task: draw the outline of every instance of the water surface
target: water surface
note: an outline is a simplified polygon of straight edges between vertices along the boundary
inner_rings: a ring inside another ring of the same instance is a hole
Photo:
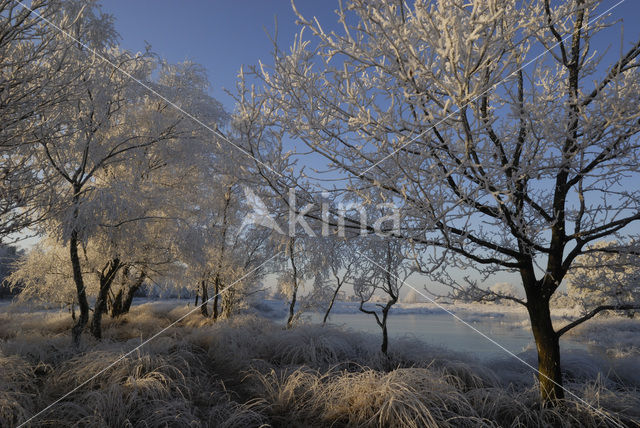
[[[508,356],[507,350],[517,355],[528,350],[535,349],[532,333],[525,325],[522,318],[508,315],[502,316],[471,316],[468,322],[463,314],[458,316],[470,325],[466,325],[445,312],[440,313],[414,314],[390,314],[388,320],[389,336],[391,340],[403,336],[410,336],[429,344],[446,348],[459,352],[471,354],[482,359],[491,359]],[[337,313],[330,315],[328,322],[333,325],[367,333],[379,334],[381,340],[381,331],[372,315],[361,313]],[[587,345],[568,339],[561,339],[561,346],[562,350],[577,349],[587,349]],[[311,322],[322,322],[323,314],[313,312],[310,316]]]

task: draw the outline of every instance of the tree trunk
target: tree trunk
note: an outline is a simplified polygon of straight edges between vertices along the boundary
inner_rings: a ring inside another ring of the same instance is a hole
[[[543,405],[552,405],[558,400],[564,398],[564,391],[562,385],[562,377],[560,361],[560,356],[559,337],[553,328],[548,299],[540,298],[534,300],[530,300],[528,304],[528,310],[538,355],[538,363],[540,390],[541,398]]]
[[[397,302],[397,298],[391,298],[382,309],[382,316],[381,318],[375,310],[368,310],[364,308],[365,300],[361,300],[359,310],[364,313],[371,315],[375,318],[377,325],[381,328],[382,332],[382,338],[381,351],[386,357],[388,350],[388,333],[387,324],[388,314],[391,307]]]
[[[380,323],[379,323],[382,330],[383,335],[383,339],[381,347],[381,351],[386,357],[388,349],[388,336],[387,321],[389,312],[391,308],[397,301],[397,297],[394,293],[389,293],[391,297],[391,300],[387,301],[386,305],[382,308],[382,319]]]
[[[95,303],[93,315],[91,322],[90,328],[91,334],[97,339],[102,339],[101,328],[101,323],[102,315],[106,310],[106,295],[109,290],[101,285],[100,290]],[[108,291],[104,291],[105,288]]]
[[[390,245],[387,241],[387,266],[385,278],[386,280],[386,292],[390,298],[382,309],[382,320],[380,324],[383,334],[383,341],[381,346],[381,350],[384,355],[388,357],[387,351],[388,347],[388,336],[387,321],[389,312],[392,306],[397,303],[398,298],[397,291],[395,291],[395,283],[391,273],[393,268],[391,263],[392,263],[393,258]],[[387,367],[388,371],[391,367]],[[388,358],[386,363],[389,363]]]
[[[231,317],[238,299],[236,295],[236,289],[232,286],[226,287],[222,279],[220,279],[220,285],[219,287],[221,291],[225,291],[220,295],[221,301],[221,316],[225,318],[229,318]]]
[[[381,352],[386,355],[387,355],[388,347],[388,340],[387,319],[387,312],[383,312],[382,326],[381,324],[383,338],[381,346]]]
[[[107,300],[109,291],[116,275],[121,266],[120,262],[118,258],[113,258],[100,274],[100,287],[94,308],[93,318],[91,324],[91,334],[97,339],[101,339],[102,335],[101,326],[102,314],[107,311]]]
[[[293,325],[294,318],[295,314],[295,308],[297,296],[297,287],[294,287],[289,307],[289,315],[287,321],[287,328],[291,328]]]
[[[195,301],[194,306],[196,307],[198,306],[199,296],[199,286],[196,290]]]
[[[128,313],[131,307],[133,299],[136,293],[140,288],[144,282],[146,274],[142,273],[134,285],[128,288],[122,303],[122,311],[119,315],[123,314]]]
[[[383,338],[381,346],[381,353],[385,356],[384,363],[384,369],[389,373],[392,369],[391,360],[388,354],[388,333],[387,324],[388,310],[392,306],[386,306],[382,312],[382,319],[381,326]]]
[[[143,270],[133,284],[128,284],[124,280],[122,286],[113,302],[110,315],[113,318],[120,316],[129,312],[135,293],[140,289],[146,277],[146,274]]]
[[[124,265],[121,271],[121,281],[120,286],[117,292],[113,298],[108,298],[107,302],[108,310],[112,319],[118,316],[122,313],[122,309],[124,294],[127,289],[128,285],[129,267],[126,265]]]
[[[77,230],[74,229],[71,233],[69,244],[70,261],[72,265],[74,284],[75,282],[76,287],[78,302],[80,313],[76,323],[72,329],[72,340],[75,345],[79,345],[82,332],[88,321],[89,317],[89,305],[87,300],[86,291],[82,275],[80,260],[78,254],[78,235]]]
[[[201,283],[202,293],[202,302],[200,307],[202,315],[205,317],[209,316],[207,305],[209,299],[208,298],[208,291],[206,283],[205,279],[204,281],[203,279]]]
[[[108,299],[108,308],[111,318],[114,318],[118,316],[122,313],[122,309],[125,287],[123,284],[113,299]]]
[[[342,283],[338,283],[338,284],[333,294],[332,298],[323,318],[322,326],[323,324],[323,327],[326,323],[331,310],[334,304],[338,294],[342,285]]]
[[[214,287],[213,308],[213,319],[216,320],[218,319],[219,313],[218,307],[219,305],[220,283],[220,279],[219,272],[217,272],[214,281]]]
[[[297,296],[298,287],[297,268],[295,263],[294,250],[294,238],[289,239],[289,252],[290,260],[292,267],[292,273],[293,289],[290,303],[289,308],[289,314],[287,322],[287,328],[292,328],[295,312],[295,307]]]

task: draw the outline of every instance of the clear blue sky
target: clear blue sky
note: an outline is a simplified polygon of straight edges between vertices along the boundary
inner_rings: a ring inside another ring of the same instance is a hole
[[[275,17],[278,23],[278,41],[285,47],[289,45],[298,29],[295,23],[296,17],[292,10],[290,0],[218,0],[208,1],[183,0],[102,0],[103,10],[116,18],[116,27],[122,38],[121,43],[124,48],[141,51],[147,41],[154,51],[172,62],[190,59],[205,66],[212,84],[212,95],[223,103],[228,112],[233,110],[233,100],[223,92],[223,88],[231,89],[235,87],[236,77],[241,65],[256,64],[261,59],[270,63],[272,44],[265,30],[272,35],[276,32]],[[335,12],[339,2],[331,0],[297,0],[296,7],[306,16],[316,16],[323,22],[336,25]]]

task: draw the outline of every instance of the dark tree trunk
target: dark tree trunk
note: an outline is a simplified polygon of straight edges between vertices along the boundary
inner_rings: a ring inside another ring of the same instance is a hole
[[[108,310],[112,319],[118,316],[122,313],[122,307],[124,295],[125,288],[124,283],[112,299],[108,299]]]
[[[201,281],[202,297],[202,302],[200,308],[201,312],[204,317],[208,317],[209,315],[207,305],[209,299],[208,296],[208,291],[205,279]]]
[[[532,330],[536,345],[538,360],[538,375],[540,386],[540,392],[543,405],[552,405],[560,399],[564,398],[560,358],[559,336],[554,330],[551,317],[549,303],[549,299],[536,293],[528,293],[528,300],[527,307],[531,323]]]
[[[388,347],[388,331],[387,326],[388,308],[390,308],[390,306],[386,306],[384,310],[383,308],[382,315],[382,319],[381,326],[383,338],[381,346],[381,352],[386,355],[387,355]]]
[[[122,307],[125,290],[126,290],[128,285],[129,267],[124,264],[121,270],[121,281],[120,286],[116,293],[113,297],[108,297],[107,304],[109,313],[112,318],[114,318],[119,315],[122,311]]]
[[[391,252],[391,246],[387,242],[387,259],[388,263],[386,271],[386,291],[390,298],[382,309],[382,319],[379,323],[383,334],[383,341],[381,347],[381,352],[386,356],[388,356],[387,352],[388,348],[388,336],[387,321],[389,312],[392,306],[397,303],[398,297],[392,272],[392,264],[393,256]],[[388,371],[391,367],[387,367]],[[389,361],[387,358],[387,364]]]
[[[86,291],[83,279],[80,261],[78,254],[78,235],[75,229],[71,233],[69,244],[70,259],[72,266],[74,282],[76,286],[77,296],[80,313],[76,322],[72,329],[72,339],[75,345],[79,345],[81,335],[89,319],[89,305],[87,300]]]
[[[123,314],[128,313],[131,307],[133,299],[136,293],[140,288],[144,282],[146,275],[142,274],[134,285],[128,288],[122,303],[122,311],[119,315]]]
[[[289,315],[287,321],[287,328],[292,328],[295,314],[295,306],[297,297],[298,285],[297,268],[295,263],[294,250],[294,240],[292,237],[289,241],[289,252],[290,260],[292,267],[292,273],[293,289],[290,303],[289,308]]]
[[[112,304],[110,316],[113,318],[123,315],[129,312],[135,294],[143,284],[146,277],[146,272],[142,271],[133,284],[127,283],[126,278],[123,278],[122,286],[118,292]]]
[[[388,300],[384,307],[382,307],[381,316],[374,310],[369,310],[364,308],[365,301],[361,299],[359,310],[364,313],[374,316],[376,322],[382,331],[382,337],[381,352],[386,356],[388,353],[388,336],[387,321],[389,312],[392,306],[397,302],[397,298],[394,294],[390,294],[391,298],[392,299]]]
[[[382,327],[383,338],[381,346],[381,352],[386,355],[387,355],[388,349],[388,332],[386,323],[386,319]]]
[[[220,283],[220,276],[217,272],[214,281],[214,287],[213,308],[213,319],[217,321],[219,314],[219,308],[218,310],[219,305]]]
[[[297,297],[297,287],[294,287],[289,307],[289,315],[287,321],[287,328],[291,328],[293,325],[294,318],[295,314],[295,308]]]
[[[102,314],[107,311],[107,300],[109,291],[117,273],[121,266],[120,262],[118,258],[112,259],[100,274],[100,289],[96,301],[91,326],[91,334],[97,339],[102,339],[102,331],[101,326]]]
[[[194,306],[196,307],[198,306],[199,296],[199,286],[196,290],[195,301]]]
[[[91,322],[90,328],[91,334],[97,339],[102,339],[101,324],[102,315],[106,310],[106,293],[103,293],[102,285],[97,297]]]
[[[391,359],[388,354],[388,345],[389,341],[388,336],[387,322],[389,309],[390,309],[397,299],[394,299],[393,303],[386,305],[382,312],[382,320],[381,325],[383,340],[382,338],[381,351],[385,357],[384,362],[384,369],[388,372],[392,371]]]
[[[342,285],[343,284],[339,282],[332,296],[332,298],[323,318],[322,326],[323,324],[323,327],[326,323],[331,310],[334,305],[336,299]]]

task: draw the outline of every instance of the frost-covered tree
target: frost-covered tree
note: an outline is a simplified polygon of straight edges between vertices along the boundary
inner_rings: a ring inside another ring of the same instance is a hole
[[[309,266],[309,257],[310,253],[307,249],[303,247],[303,240],[295,237],[283,238],[287,261],[285,264],[285,268],[282,273],[278,276],[277,285],[279,294],[285,297],[288,301],[288,307],[287,328],[291,328],[301,313],[296,307],[299,292],[304,285],[304,282],[308,276],[305,267]]]
[[[231,94],[237,102],[236,110],[232,117],[232,129],[234,140],[242,150],[242,167],[234,173],[242,178],[242,183],[245,188],[245,200],[251,205],[252,212],[249,219],[264,229],[265,225],[272,232],[268,240],[270,249],[284,252],[286,257],[272,268],[278,273],[277,286],[277,294],[288,300],[289,310],[287,326],[291,328],[307,303],[296,310],[300,291],[309,280],[318,284],[322,283],[320,276],[320,262],[321,252],[312,250],[320,244],[299,231],[301,225],[296,221],[282,222],[282,218],[292,219],[298,216],[298,207],[292,205],[289,189],[296,188],[304,176],[297,164],[292,151],[286,148],[284,142],[284,131],[282,127],[274,126],[277,120],[275,113],[253,85],[249,85],[241,68],[235,94]]]
[[[287,328],[291,328],[304,311],[317,306],[317,298],[321,295],[325,295],[324,291],[326,275],[325,255],[323,251],[322,240],[301,234],[294,236],[280,235],[273,239],[278,239],[278,250],[284,252],[284,257],[276,268],[278,270],[277,285],[278,293],[288,301],[288,307]],[[316,286],[317,290],[311,289],[304,300],[299,297],[304,288]]]
[[[583,254],[575,259],[575,268],[566,276],[568,297],[580,307],[583,312],[582,316],[567,325],[573,327],[591,318],[600,312],[608,310],[624,310],[630,316],[640,309],[640,258],[635,252],[627,253],[620,253],[620,243],[614,242],[599,242],[588,247],[596,251],[592,253]],[[610,252],[606,252],[609,248]]]
[[[101,338],[101,321],[103,313],[108,312],[113,317],[126,313],[130,307],[133,296],[148,276],[167,272],[167,267],[173,259],[163,246],[165,240],[160,240],[138,224],[136,229],[129,228],[125,233],[130,236],[133,232],[135,239],[115,239],[114,235],[94,235],[80,246],[79,252],[86,295],[95,297],[90,325],[92,334],[97,338]],[[39,302],[45,304],[56,304],[73,308],[78,303],[77,290],[73,275],[73,266],[68,254],[68,247],[59,239],[46,235],[33,248],[18,261],[16,269],[7,279],[19,292],[18,303]]]
[[[174,65],[159,62],[149,53],[133,54],[119,49],[111,38],[103,37],[110,32],[95,33],[84,29],[91,21],[84,15],[96,15],[88,8],[75,22],[73,35],[80,42],[68,54],[72,59],[69,68],[77,77],[63,89],[65,101],[38,111],[43,121],[34,131],[34,147],[25,147],[33,155],[32,168],[41,176],[47,178],[43,198],[48,198],[56,215],[40,228],[68,244],[77,292],[80,314],[72,332],[76,343],[88,320],[89,308],[78,250],[81,244],[96,235],[105,236],[113,255],[110,266],[103,273],[109,277],[123,266],[122,238],[133,223],[167,219],[167,210],[173,207],[162,190],[163,180],[175,180],[200,165],[197,160],[206,157],[200,148],[207,144],[212,148],[210,133],[205,138],[200,126],[187,119],[167,101],[151,93],[138,82],[143,82],[185,110],[197,111],[201,121],[215,125],[221,110],[218,103],[205,94],[207,83],[201,68],[189,63]],[[96,303],[100,309],[106,304],[110,284],[104,282]],[[170,177],[165,171],[177,172],[180,168],[169,168],[181,161],[186,171]],[[28,202],[39,208],[43,205],[41,197]],[[97,335],[100,327],[92,322],[92,331]],[[99,323],[100,310],[94,312],[94,319]]]
[[[232,264],[232,268],[225,275],[225,287],[222,296],[222,304],[221,311],[223,316],[227,318],[239,309],[246,307],[251,297],[262,290],[262,281],[266,274],[270,272],[270,266],[268,262],[275,250],[271,231],[262,229],[254,229],[237,233],[230,250],[228,258]]]
[[[77,293],[73,279],[73,270],[69,260],[67,248],[58,241],[50,237],[44,237],[16,263],[16,270],[6,279],[12,286],[20,291],[16,300],[21,303],[33,302],[45,304],[74,307],[77,303]],[[94,245],[87,245],[82,248],[82,256],[85,261],[83,273],[86,279],[85,284],[88,294],[93,295],[97,294],[98,288],[97,276],[92,274],[97,271],[100,262],[105,260],[100,253],[96,253]]]
[[[68,53],[76,49],[74,42],[46,21],[53,22],[63,31],[71,31],[83,13],[86,32],[96,33],[107,27],[104,22],[110,18],[93,15],[93,2],[84,2],[57,0],[35,0],[25,5],[12,1],[0,1],[0,239],[17,239],[16,232],[23,232],[24,228],[44,218],[48,213],[49,202],[40,198],[45,189],[38,185],[43,179],[33,168],[33,155],[24,147],[32,147],[34,130],[42,123],[42,110],[65,100],[62,89],[78,76],[69,66],[72,60]],[[36,198],[42,200],[42,206],[27,203]],[[107,39],[113,35],[107,31],[102,35]]]
[[[47,89],[59,102],[36,105],[31,115],[34,119],[29,125],[28,139],[12,148],[11,157],[18,160],[18,164],[12,164],[11,168],[16,171],[21,164],[26,164],[37,179],[30,187],[29,197],[25,200],[26,210],[35,212],[41,217],[52,211],[58,214],[58,220],[51,220],[52,224],[63,225],[60,216],[66,216],[65,209],[70,207],[74,221],[79,217],[78,203],[84,186],[93,177],[95,170],[89,159],[89,145],[108,139],[101,135],[96,135],[99,127],[103,133],[106,127],[103,113],[112,111],[118,106],[109,102],[105,89],[106,83],[105,72],[96,66],[96,56],[88,53],[92,50],[107,50],[113,47],[115,35],[110,18],[101,14],[94,4],[82,5],[76,2],[66,2],[58,15],[74,17],[69,29],[77,41],[71,44],[72,48],[64,50],[61,54],[65,62],[50,64],[46,63],[49,59],[41,59],[45,66],[59,67],[56,73],[70,78],[63,78],[65,85],[47,85]],[[66,234],[69,239],[71,260],[76,260],[74,271],[77,284],[78,300],[81,314],[73,331],[75,341],[89,318],[85,287],[82,283],[82,272],[78,257],[78,226],[72,226],[70,233]],[[41,61],[31,61],[29,67],[39,68]],[[57,38],[68,39],[64,32],[57,31]],[[82,149],[83,140],[87,150]]]
[[[221,272],[226,265],[227,258],[225,254],[228,248],[233,231],[229,231],[235,223],[233,219],[237,214],[235,196],[237,181],[232,177],[211,177],[211,181],[202,181],[196,184],[195,189],[200,195],[196,197],[202,201],[195,206],[182,230],[183,238],[179,243],[180,259],[186,266],[185,278],[194,283],[196,290],[196,305],[198,295],[202,298],[200,305],[200,309],[203,316],[209,316],[208,308],[209,298],[209,284],[214,281],[215,285],[213,300],[213,318],[217,319],[219,312],[219,297],[218,292],[221,281]]]
[[[371,236],[359,239],[360,250],[358,254],[360,258],[358,265],[357,275],[354,281],[354,291],[360,300],[359,310],[374,317],[376,322],[382,331],[382,339],[381,350],[386,356],[388,348],[388,332],[387,323],[390,310],[398,302],[401,289],[410,272],[407,265],[402,241]],[[382,293],[383,303],[366,304],[375,301],[376,293]]]
[[[244,193],[239,178],[227,174],[216,176],[198,185],[198,195],[192,195],[201,200],[184,233],[187,238],[180,245],[180,258],[187,267],[186,278],[196,285],[196,294],[202,298],[200,305],[201,313],[205,316],[209,316],[208,305],[211,301],[212,311],[211,315],[215,321],[221,314],[228,318],[242,303],[243,297],[253,292],[265,272],[261,266],[269,255],[270,231],[244,226],[243,221],[247,211],[244,201]],[[224,164],[238,166],[240,161],[234,162],[225,157]],[[212,284],[213,295],[209,298],[209,288]]]
[[[358,264],[360,257],[357,251],[354,251],[354,242],[338,236],[330,236],[317,239],[324,241],[321,251],[324,257],[323,265],[325,281],[329,297],[325,312],[323,318],[323,325],[325,325],[336,300],[345,285],[347,286],[352,285],[357,273]]]
[[[552,4],[547,0],[525,2],[442,0],[437,2],[419,1],[412,3],[354,0],[337,11],[342,30],[327,33],[318,21],[298,16],[304,30],[289,51],[276,47],[272,65],[263,65],[255,72],[265,85],[259,95],[266,109],[291,136],[327,161],[331,167],[352,179],[348,189],[371,188],[403,207],[404,221],[399,237],[430,251],[422,253],[423,268],[444,283],[454,284],[450,271],[473,269],[488,277],[501,270],[519,275],[537,349],[541,398],[548,403],[563,397],[559,341],[561,331],[554,329],[549,310],[550,299],[587,245],[611,235],[628,236],[638,219],[640,192],[637,187],[640,123],[638,119],[640,42],[635,41],[612,60],[596,50],[601,30],[607,26],[599,0],[575,0]]]

